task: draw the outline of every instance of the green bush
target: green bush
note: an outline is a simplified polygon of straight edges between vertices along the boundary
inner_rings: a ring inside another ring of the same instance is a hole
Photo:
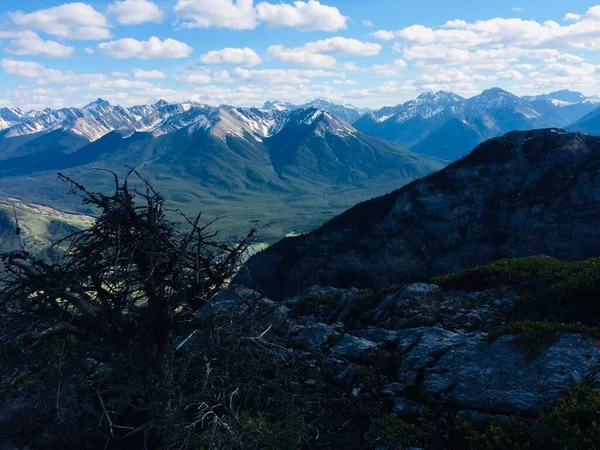
[[[301,418],[295,420],[287,423],[271,414],[266,414],[258,413],[244,424],[241,434],[243,442],[255,449],[266,450],[283,450],[297,448],[302,448],[312,430]]]
[[[427,443],[429,436],[433,435],[435,428],[434,424],[425,418],[420,418],[415,422],[408,422],[400,419],[392,414],[373,420],[368,432],[366,433],[365,438],[366,443],[373,448],[396,449],[400,449],[414,447],[424,447]]]
[[[600,337],[600,334],[597,329],[585,326],[580,323],[562,323],[540,322],[531,321],[533,322],[512,322],[504,326],[491,330],[488,335],[488,339],[493,342],[501,336],[510,335],[518,335],[514,342],[526,349],[530,356],[534,356],[547,347],[558,341],[558,333],[560,332],[588,334],[596,338]]]
[[[295,314],[300,315],[307,315],[313,313],[322,307],[334,307],[337,303],[341,296],[341,291],[333,291],[326,293],[310,293],[300,298],[294,309]]]
[[[457,273],[434,277],[432,282],[446,288],[471,291],[495,288],[508,288],[521,294],[522,300],[517,306],[517,314],[532,320],[549,320],[571,322],[579,321],[587,325],[598,325],[600,321],[600,258],[591,258],[580,261],[564,262],[544,256],[535,256],[524,258],[502,260],[486,265],[464,270]]]
[[[462,424],[460,428],[465,437],[465,447],[471,450],[506,450],[511,449],[534,450],[538,449],[551,450],[566,450],[595,449],[600,448],[600,393],[584,385],[577,385],[568,390],[555,407],[549,412],[541,416],[539,422],[528,424],[513,417],[503,421],[493,421],[482,427],[476,427],[469,423]]]

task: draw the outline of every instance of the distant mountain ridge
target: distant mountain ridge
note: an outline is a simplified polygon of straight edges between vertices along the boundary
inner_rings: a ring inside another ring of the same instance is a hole
[[[453,93],[443,91],[422,93],[418,98],[393,107],[388,107],[366,114],[354,123],[355,128],[407,147],[417,152],[450,160],[455,160],[467,153],[476,145],[485,140],[515,130],[523,130],[553,127],[567,127],[595,109],[600,108],[600,99],[585,96],[581,93],[565,90],[539,96],[519,97],[499,88],[491,88],[478,95],[467,99]]]
[[[502,89],[493,88],[467,99],[451,92],[425,92],[413,100],[394,106],[388,106],[375,111],[346,104],[339,104],[328,98],[319,98],[301,105],[278,101],[268,101],[260,108],[241,108],[227,105],[213,106],[197,102],[171,103],[161,100],[151,105],[140,105],[127,108],[111,104],[100,98],[82,108],[45,109],[41,111],[23,111],[18,108],[0,108],[0,150],[4,139],[63,129],[68,130],[91,142],[114,130],[126,136],[136,132],[148,132],[158,135],[169,133],[197,122],[198,126],[211,127],[214,119],[226,109],[236,116],[238,111],[264,130],[260,133],[263,138],[271,137],[274,124],[282,124],[293,111],[312,107],[326,111],[353,125],[356,129],[407,147],[418,152],[448,160],[460,157],[481,141],[514,130],[550,127],[567,127],[600,106],[600,99],[586,96],[578,92],[565,90],[537,96],[518,97]]]

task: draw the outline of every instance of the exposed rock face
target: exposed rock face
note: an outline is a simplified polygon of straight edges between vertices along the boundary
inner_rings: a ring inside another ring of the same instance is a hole
[[[579,259],[600,254],[600,230],[597,225],[600,214],[600,138],[556,129],[513,132],[480,145],[469,155],[438,172],[387,195],[355,206],[312,233],[284,240],[252,258],[237,281],[250,287],[263,289],[271,298],[282,298],[314,284],[381,288],[391,284],[417,280],[502,258],[544,254],[566,260]]]
[[[295,354],[305,354],[309,365],[314,369],[314,377],[303,381],[309,386],[330,384],[344,388],[349,396],[359,396],[365,391],[389,398],[389,412],[404,417],[418,415],[430,404],[445,405],[449,408],[495,416],[514,415],[525,418],[538,416],[540,412],[552,408],[567,388],[585,380],[593,386],[600,387],[600,345],[590,334],[558,331],[555,340],[534,350],[524,345],[521,334],[509,334],[491,338],[485,330],[501,327],[505,317],[509,317],[519,295],[504,290],[481,292],[450,291],[431,284],[415,283],[378,297],[379,301],[365,310],[355,300],[363,295],[355,289],[341,290],[313,287],[307,291],[310,296],[321,295],[324,300],[335,294],[339,300],[301,315],[293,309],[301,300],[303,296],[284,302],[291,306],[283,324],[276,309],[269,312],[271,301],[254,296],[248,290],[238,297],[239,306],[227,309],[234,314],[244,314],[248,311],[247,300],[252,297],[256,298],[257,312],[266,322],[279,323],[277,347]],[[381,386],[368,385],[359,374],[374,370],[383,382]],[[345,322],[335,322],[339,311],[351,305]],[[207,307],[204,316],[221,313],[216,309]]]

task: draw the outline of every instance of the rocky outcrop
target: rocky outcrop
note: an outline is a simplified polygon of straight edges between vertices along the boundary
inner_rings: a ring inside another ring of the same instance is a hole
[[[387,195],[358,205],[327,223],[312,233],[284,240],[251,258],[237,280],[242,284],[265,291],[272,299],[284,298],[315,284],[381,288],[395,283],[410,282],[503,258],[543,254],[565,260],[580,259],[600,254],[600,232],[597,224],[600,217],[600,137],[555,129],[511,133],[483,143],[467,156],[438,172]]]
[[[241,308],[227,308],[231,313],[246,314],[248,297],[257,298],[257,313],[264,317],[264,322],[278,324],[276,344],[290,354],[303,355],[313,371],[311,377],[301,382],[309,386],[340,386],[351,396],[359,396],[368,391],[387,399],[389,412],[408,417],[421,414],[426,406],[439,405],[459,411],[495,416],[514,415],[526,418],[535,418],[543,411],[550,409],[565,392],[565,388],[583,382],[600,387],[600,346],[595,338],[585,333],[557,331],[555,338],[540,347],[528,346],[521,334],[490,335],[487,330],[500,329],[519,298],[517,294],[505,290],[481,292],[450,291],[431,284],[416,283],[400,287],[380,296],[355,289],[311,288],[306,294],[288,300],[284,322],[271,302],[246,290],[238,298]],[[361,374],[374,371],[382,382],[378,385],[368,384]],[[367,294],[378,300],[365,310],[357,300],[364,302]],[[221,313],[208,304],[200,314],[204,317]],[[299,307],[308,297],[314,308],[308,312]],[[338,321],[340,311],[346,311],[346,321]],[[233,295],[227,299],[236,303]]]

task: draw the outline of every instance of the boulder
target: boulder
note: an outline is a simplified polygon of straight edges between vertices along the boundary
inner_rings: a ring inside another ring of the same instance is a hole
[[[400,362],[397,374],[397,382],[414,389],[420,397],[444,401],[462,408],[497,414],[535,415],[551,407],[564,392],[565,387],[575,384],[595,374],[600,360],[600,350],[592,337],[578,334],[561,333],[557,342],[533,356],[515,342],[515,336],[503,336],[490,344],[485,333],[450,332],[436,327],[412,330],[413,334],[401,337],[398,347]]]
[[[386,296],[378,306],[364,316],[366,318],[376,322],[380,322],[388,319],[392,316],[398,315],[403,316],[408,311],[423,301],[435,298],[440,292],[440,287],[434,284],[418,283],[414,283],[405,286],[392,294]]]
[[[317,323],[313,325],[306,327],[295,337],[291,341],[293,345],[302,348],[317,349],[323,345],[333,337],[339,334],[331,327],[323,323]]]
[[[333,354],[350,358],[358,358],[367,350],[377,347],[377,344],[368,340],[360,338],[347,334],[345,334],[339,343],[331,349],[331,353]]]

